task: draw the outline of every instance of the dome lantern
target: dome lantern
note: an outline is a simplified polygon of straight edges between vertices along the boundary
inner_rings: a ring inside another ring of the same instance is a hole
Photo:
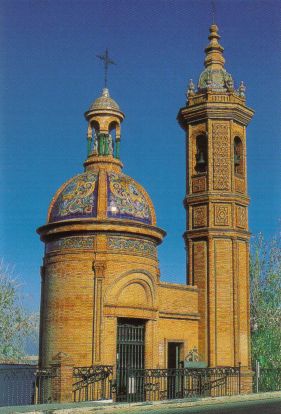
[[[121,165],[120,160],[120,150],[121,128],[121,123],[124,119],[124,115],[116,101],[111,98],[108,88],[103,88],[101,96],[96,99],[90,106],[89,110],[85,113],[85,117],[88,122],[87,141],[87,159],[84,165],[88,169],[93,163],[95,164],[101,160],[100,158],[106,157],[107,162],[113,162]]]

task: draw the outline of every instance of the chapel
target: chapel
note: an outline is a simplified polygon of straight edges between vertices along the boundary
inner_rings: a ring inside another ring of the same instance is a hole
[[[198,360],[206,367],[236,367],[241,364],[242,393],[251,391],[252,376],[250,360],[249,301],[249,250],[247,172],[246,159],[246,128],[253,115],[253,110],[246,106],[245,87],[242,81],[237,90],[231,74],[226,71],[224,57],[217,25],[210,26],[209,42],[205,50],[205,67],[199,77],[197,86],[190,80],[186,96],[186,103],[179,111],[177,119],[185,134],[186,168],[186,191],[184,202],[186,213],[186,229],[184,236],[187,254],[187,271],[186,284],[161,282],[157,250],[165,236],[165,231],[158,227],[153,203],[144,188],[132,178],[124,173],[120,157],[121,125],[125,116],[118,104],[111,96],[108,88],[104,88],[101,94],[90,106],[86,114],[88,155],[81,173],[71,178],[58,189],[49,206],[47,223],[36,230],[46,246],[41,273],[40,367],[50,366],[55,355],[62,353],[69,356],[74,367],[102,365],[113,366],[117,373],[119,390],[122,395],[122,369],[129,365],[136,368],[177,368],[196,352]]]

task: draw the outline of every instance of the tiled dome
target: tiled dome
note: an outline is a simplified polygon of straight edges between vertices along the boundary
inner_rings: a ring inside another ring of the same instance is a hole
[[[98,187],[98,172],[87,171],[74,177],[61,187],[56,194],[50,207],[49,216],[49,222],[52,222],[71,219],[80,218],[97,217]]]
[[[106,188],[107,200],[106,215],[108,219],[122,219],[131,220],[148,224],[152,224],[155,216],[153,205],[149,197],[143,188],[134,180],[123,173],[110,171],[101,177],[102,181],[99,180],[99,175],[98,171],[88,171],[74,177],[61,187],[56,194],[51,204],[49,211],[49,222],[65,221],[71,219],[98,218],[98,211],[99,185]]]
[[[123,218],[143,222],[148,224],[152,224],[152,215],[151,208],[152,204],[145,190],[135,181],[130,177],[122,173],[108,172],[107,175],[107,216],[111,218]]]
[[[211,69],[207,68],[201,73],[198,84],[198,88],[199,90],[203,90],[207,88],[208,87],[215,91],[222,92],[227,90],[229,86],[233,86],[233,80],[231,74],[228,73],[224,68],[218,69]]]
[[[107,110],[113,110],[120,111],[120,108],[118,104],[111,98],[109,94],[109,90],[106,88],[104,88],[102,92],[102,96],[101,96],[94,101],[91,105],[89,109],[89,111],[106,109]]]

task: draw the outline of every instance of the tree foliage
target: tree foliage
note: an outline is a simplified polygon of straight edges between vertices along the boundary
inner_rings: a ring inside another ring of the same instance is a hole
[[[252,356],[253,362],[258,359],[262,366],[269,368],[277,367],[281,367],[281,248],[280,237],[273,238],[270,242],[266,242],[260,233],[253,241],[251,249],[250,274],[251,282],[251,319],[252,341]]]
[[[21,286],[14,274],[13,269],[11,268],[2,261],[0,261],[0,361],[20,361],[25,355],[25,343],[27,339],[35,336],[38,331],[38,314],[29,312],[25,309],[20,292]]]

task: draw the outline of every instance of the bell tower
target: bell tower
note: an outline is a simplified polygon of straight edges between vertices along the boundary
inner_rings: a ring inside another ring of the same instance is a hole
[[[232,77],[224,68],[223,48],[220,44],[217,24],[212,24],[210,28],[209,43],[205,50],[205,68],[200,76],[197,90],[191,79],[188,85],[186,106],[180,109],[178,117],[179,123],[186,132],[186,192],[185,203],[187,222],[184,236],[186,245],[188,269],[187,284],[199,287],[199,351],[201,358],[207,362],[209,366],[236,366],[240,363],[245,372],[250,371],[249,294],[249,250],[248,209],[249,199],[247,189],[246,146],[246,128],[254,113],[245,103],[245,87],[242,81],[236,91]]]

